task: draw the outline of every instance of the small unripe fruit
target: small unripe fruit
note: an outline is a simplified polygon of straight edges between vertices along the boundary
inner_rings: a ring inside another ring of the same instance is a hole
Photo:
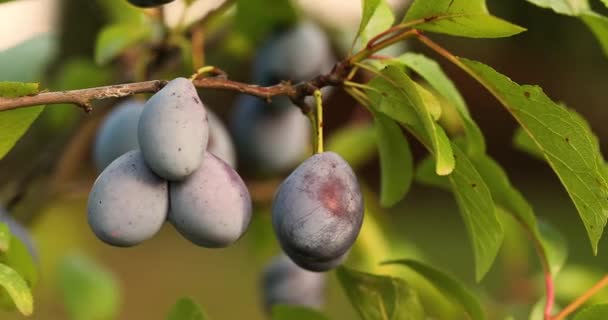
[[[237,241],[246,231],[250,223],[252,206],[249,193],[244,183],[238,174],[227,164],[212,154],[207,152],[200,167],[190,176],[183,181],[170,183],[170,196],[171,206],[169,216],[169,220],[182,235],[192,242],[203,247],[214,248],[225,247]]]
[[[296,263],[302,267],[314,271],[326,271],[336,266],[342,261],[359,234],[363,220],[363,198],[355,175],[348,163],[335,153],[331,152],[324,152],[310,157],[291,173],[281,185],[274,199],[272,209],[272,223],[279,242],[286,254]]]
[[[148,100],[141,115],[138,127],[138,136],[140,148],[145,161],[152,170],[159,176],[168,180],[182,180],[196,170],[200,165],[207,146],[209,133],[207,113],[199,98],[195,88],[190,80],[183,78],[178,78],[170,81],[167,85]]]
[[[168,190],[168,183],[153,173],[146,165],[140,151],[134,150],[123,155],[111,163],[97,178],[89,195],[87,208],[89,225],[98,238],[111,245],[123,247],[127,247],[135,245],[154,236],[159,230],[166,219],[169,207]]]
[[[139,149],[137,134],[138,122],[145,103],[134,100],[128,100],[116,106],[106,117],[102,123],[98,131],[94,146],[93,153],[94,163],[99,173],[104,170],[112,161],[129,151]]]
[[[175,0],[126,0],[130,3],[136,6],[144,8],[154,7],[163,5],[171,2]]]
[[[233,142],[228,132],[221,119],[211,111],[207,110],[209,126],[209,136],[207,150],[228,164],[233,168],[236,168],[236,154]]]
[[[292,262],[290,258],[285,255],[280,255],[274,259],[265,269],[262,276],[263,303],[266,310],[270,311],[273,306],[279,304],[298,305],[305,306],[317,309],[321,308],[324,301],[326,282],[326,273],[312,272],[304,269]]]
[[[233,115],[232,130],[236,146],[243,163],[248,164],[264,173],[282,171],[293,167],[304,158],[310,146],[311,132],[309,121],[300,110],[288,103],[281,105],[274,104],[268,105],[256,98],[244,95],[238,98]]]

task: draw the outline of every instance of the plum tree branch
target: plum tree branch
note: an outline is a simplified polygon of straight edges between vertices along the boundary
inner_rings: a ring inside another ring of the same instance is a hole
[[[379,50],[417,34],[416,29],[404,30],[400,28],[383,34],[382,39],[376,38],[363,49],[357,53],[335,64],[333,69],[327,74],[317,76],[309,81],[294,84],[284,81],[276,85],[266,87],[229,80],[221,70],[214,68],[218,76],[198,79],[193,80],[193,84],[198,88],[205,89],[215,89],[236,91],[269,100],[276,96],[287,96],[305,113],[312,111],[312,107],[305,103],[305,97],[313,96],[315,91],[327,86],[342,86],[357,63],[372,56]],[[137,94],[157,92],[167,84],[167,80],[153,80],[146,81],[74,90],[50,92],[42,92],[38,94],[14,98],[6,98],[0,97],[0,111],[10,110],[39,105],[74,104],[79,106],[88,112],[92,110],[94,101],[115,98],[121,98]]]

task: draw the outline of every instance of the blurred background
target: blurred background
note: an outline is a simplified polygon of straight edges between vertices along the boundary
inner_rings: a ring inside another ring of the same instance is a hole
[[[246,165],[247,159],[238,158],[239,170],[250,187],[255,201],[254,219],[248,232],[234,247],[218,250],[200,248],[183,239],[168,223],[154,239],[132,248],[114,248],[100,242],[89,229],[86,219],[86,198],[97,173],[91,157],[93,140],[103,118],[117,101],[103,101],[89,115],[72,106],[49,106],[0,164],[0,201],[13,217],[28,227],[36,244],[41,277],[35,292],[35,319],[98,319],[69,312],[69,285],[78,279],[64,276],[66,271],[83,261],[91,263],[109,292],[107,299],[89,298],[102,309],[117,309],[116,314],[101,319],[163,319],[177,298],[190,295],[205,308],[211,319],[265,319],[259,291],[260,274],[269,260],[279,252],[270,222],[269,205],[277,185],[289,170],[260,175]],[[528,239],[505,218],[507,238],[496,264],[481,285],[474,282],[473,255],[455,201],[449,193],[416,184],[401,203],[390,209],[380,209],[376,203],[379,181],[378,160],[374,151],[354,166],[367,191],[367,214],[360,246],[372,244],[384,247],[387,258],[416,257],[460,277],[480,294],[492,316],[502,320],[505,314],[525,315],[543,294],[540,269]],[[608,62],[592,33],[580,21],[532,5],[523,0],[511,1],[487,0],[491,13],[529,30],[512,38],[476,40],[429,34],[454,54],[482,61],[522,84],[539,84],[551,98],[578,111],[588,120],[604,151],[608,145],[607,109]],[[18,0],[0,5],[0,80],[35,81],[52,90],[73,89],[133,81],[139,75],[123,71],[138,63],[137,49],[101,66],[95,62],[95,45],[98,32],[124,10],[126,1]],[[437,59],[460,90],[487,139],[489,153],[505,167],[514,185],[519,188],[532,204],[538,216],[555,226],[569,243],[568,265],[557,279],[559,304],[565,304],[608,271],[608,241],[601,241],[598,257],[594,257],[581,221],[558,180],[546,164],[512,147],[516,122],[494,98],[472,79],[413,41],[399,48],[397,52],[416,51]],[[215,18],[205,42],[206,63],[226,70],[232,79],[251,82],[256,54],[266,38],[245,39],[236,22]],[[327,33],[334,55],[344,58],[357,28],[361,12],[359,0],[299,0],[293,2],[300,19],[311,19]],[[345,127],[364,126],[371,120],[367,112],[338,89],[326,101],[326,127],[329,141]],[[324,311],[333,319],[354,319],[356,315],[331,272]],[[206,90],[200,92],[203,100],[230,128],[236,93]],[[182,66],[165,72],[179,54],[174,48],[150,58],[156,70],[149,70],[143,77],[168,79],[192,73]],[[194,22],[222,4],[223,0],[198,0],[181,21]],[[179,0],[165,7],[167,24],[178,25],[185,5]],[[408,0],[391,0],[397,17],[403,16]],[[424,149],[411,140],[416,160],[426,156]],[[16,312],[0,312],[1,319],[22,319]],[[453,314],[452,307],[443,305],[436,315]],[[348,264],[365,267],[355,256]],[[608,292],[602,292],[597,300],[608,301]],[[411,282],[421,282],[412,275],[403,273]],[[606,13],[597,0],[593,9]],[[436,294],[426,289],[428,301]]]

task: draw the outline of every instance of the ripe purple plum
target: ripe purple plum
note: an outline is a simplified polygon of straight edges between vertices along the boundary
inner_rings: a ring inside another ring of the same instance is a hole
[[[266,267],[262,275],[261,288],[263,291],[263,304],[266,310],[270,311],[273,306],[278,304],[299,305],[319,309],[322,307],[324,301],[326,282],[326,273],[312,272],[302,268],[293,262],[288,256],[282,254],[273,259],[271,263]]]
[[[362,196],[356,176],[348,163],[337,154],[332,152],[325,152],[315,155],[306,160],[291,173],[281,185],[273,200],[272,211],[272,222],[275,233],[284,252],[297,264],[303,268],[313,271],[326,271],[340,264],[355,241],[362,226],[364,208]]]
[[[329,72],[335,62],[329,39],[321,28],[312,22],[303,22],[292,28],[276,35],[268,40],[259,51],[254,61],[253,80],[260,85],[270,85],[275,84],[282,80],[289,80],[296,82],[309,80],[318,75]]]
[[[152,170],[159,176],[168,180],[175,181],[184,179],[197,169],[200,165],[207,148],[209,133],[209,127],[206,110],[198,96],[196,89],[190,80],[183,78],[178,78],[171,81],[161,90],[152,96],[146,103],[140,118],[138,128],[138,138],[141,151],[145,161]]]
[[[209,110],[208,109],[209,135],[207,150],[228,164],[233,168],[236,168],[236,152],[230,135],[222,121],[216,114]]]
[[[204,156],[202,164],[193,174],[183,181],[170,183],[170,196],[171,206],[169,216],[169,220],[184,237],[197,245],[210,248],[226,247],[235,242],[246,232],[251,219],[252,205],[250,196],[245,184],[238,174],[226,163],[208,151]]]
[[[280,105],[275,104],[269,105],[252,96],[242,95],[237,100],[232,120],[232,132],[241,163],[245,163],[264,173],[284,171],[293,167],[304,158],[310,147],[311,135],[310,123],[299,109],[288,104]]]
[[[144,107],[144,103],[136,100],[128,100],[117,105],[106,117],[99,128],[96,138],[93,150],[93,159],[98,172],[102,171],[114,160],[129,151],[139,149],[137,135],[137,131],[139,119]]]
[[[123,155],[111,163],[99,176],[96,180],[89,195],[87,208],[89,225],[99,239],[111,245],[125,247],[134,246],[152,237],[159,231],[167,216],[169,208],[168,187],[168,182],[154,174],[147,166],[140,151],[135,149]]]

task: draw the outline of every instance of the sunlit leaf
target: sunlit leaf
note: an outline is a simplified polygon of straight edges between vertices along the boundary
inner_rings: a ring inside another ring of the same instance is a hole
[[[407,13],[404,21],[408,22],[422,19],[424,23],[416,25],[417,28],[429,31],[448,34],[458,36],[477,38],[486,38],[507,37],[525,31],[525,29],[493,16],[488,11],[484,0],[437,0],[433,1],[425,0],[416,0],[411,6]]]
[[[33,313],[33,298],[29,287],[22,277],[13,269],[4,264],[0,263],[0,286],[3,287],[12,299],[18,310],[24,315],[28,316]]]
[[[42,112],[44,106],[35,106],[33,107],[23,108],[0,112],[0,160],[5,156]],[[38,84],[34,83],[0,82],[0,102],[3,97],[17,97],[39,93]]]
[[[395,58],[400,62],[417,73],[425,79],[437,92],[454,105],[463,122],[467,144],[467,153],[470,155],[485,153],[485,141],[481,130],[473,120],[470,114],[467,106],[464,100],[453,83],[442,70],[438,63],[421,54],[411,53],[407,53]]]
[[[608,177],[596,138],[581,117],[558,105],[545,95],[541,88],[534,86],[521,86],[489,67],[479,62],[461,58],[465,70],[482,83],[511,113],[534,141],[560,179],[574,203],[585,226],[594,252],[597,253],[598,244],[608,217]]]
[[[516,129],[513,138],[513,143],[516,148],[527,153],[532,156],[543,161],[546,160],[542,152],[535,143],[530,137],[526,131],[520,127]]]
[[[357,271],[343,267],[339,267],[336,273],[344,291],[348,297],[351,303],[360,315],[362,320],[425,320],[425,315],[423,308],[416,292],[402,279],[386,276],[376,275]]]
[[[389,28],[393,25],[395,19],[392,10],[385,0],[362,0],[363,8],[363,16],[358,34],[357,35],[362,47],[373,37]]]
[[[580,17],[583,21],[591,30],[596,37],[600,44],[605,56],[608,57],[608,17],[603,16],[592,12],[586,12],[580,15]]]
[[[404,259],[402,260],[394,260],[382,263],[388,265],[402,265],[410,268],[421,275],[434,285],[444,295],[448,297],[455,302],[461,305],[472,320],[480,320],[487,319],[479,301],[465,286],[453,277],[443,272],[417,261],[413,260]]]
[[[567,243],[559,233],[546,223],[538,223],[534,212],[531,206],[523,196],[511,183],[507,175],[500,165],[493,159],[486,155],[480,155],[470,159],[488,186],[490,190],[495,203],[507,212],[515,217],[537,244],[542,252],[540,257],[554,275],[559,271],[564,264],[567,256]]]
[[[589,9],[588,0],[526,0],[529,2],[543,8],[549,8],[553,10],[557,13],[574,16],[580,13]]]
[[[406,75],[404,71],[395,66],[389,65],[381,71],[380,75],[370,82],[368,85],[374,89],[367,92],[372,102],[372,106],[397,121],[412,128],[419,135],[417,138],[422,139],[430,148],[436,159],[436,172],[440,175],[445,175],[449,174],[453,171],[455,163],[449,140],[444,130],[434,121],[433,116],[426,104],[427,103],[419,93],[417,85]],[[388,97],[391,99],[390,106],[386,101],[390,99],[382,99]]]
[[[381,174],[381,193],[380,202],[383,207],[389,207],[393,206],[403,198],[409,189],[413,176],[413,160],[408,142],[402,132],[400,127],[391,119],[387,116],[381,113],[375,113],[375,125],[377,137],[378,148],[380,156]]]

